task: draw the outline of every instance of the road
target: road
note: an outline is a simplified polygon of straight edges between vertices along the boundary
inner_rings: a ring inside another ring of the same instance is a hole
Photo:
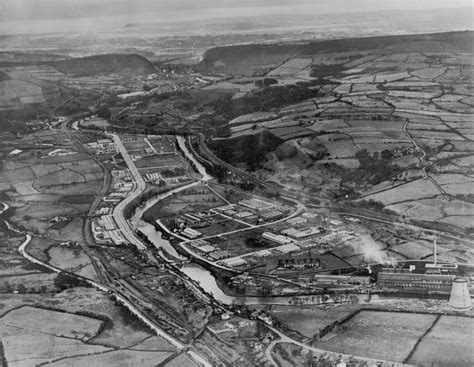
[[[188,347],[175,338],[164,331],[152,320],[138,309],[133,303],[129,301],[125,295],[111,287],[105,286],[87,278],[69,272],[70,275],[85,281],[98,290],[112,294],[116,297],[117,301],[119,302],[128,309],[153,330],[157,335],[162,337],[173,345],[179,350],[185,350],[186,352],[191,358],[202,366],[207,367],[212,367],[212,365],[205,359],[195,352],[188,349]],[[32,238],[31,234],[26,234],[26,238],[18,248],[19,253],[25,258],[31,262],[42,266],[56,273],[64,272],[65,270],[42,261],[30,255],[26,249]]]
[[[415,147],[415,150],[422,152],[422,156],[419,159],[420,164],[422,167],[422,171],[425,178],[430,180],[435,186],[442,195],[447,195],[446,191],[442,188],[432,176],[427,172],[427,168],[433,165],[433,162],[426,158],[427,154],[421,147],[418,143],[411,135],[408,130],[409,119],[406,119],[403,127],[403,131]]]
[[[124,211],[127,205],[140,196],[146,188],[146,184],[123,144],[119,136],[115,134],[108,134],[113,140],[118,150],[121,154],[134,180],[135,185],[131,193],[114,208],[113,215],[116,222],[126,239],[140,250],[146,250],[146,246],[142,243],[140,239],[136,237],[133,230],[124,215]],[[186,346],[160,328],[152,319],[148,317],[129,301],[126,296],[123,295],[118,291],[88,279],[86,281],[95,287],[103,291],[111,292],[116,296],[119,301],[157,333],[169,341],[179,349],[185,349]],[[28,254],[25,249],[30,240],[20,247],[20,253],[29,260],[33,262],[38,263],[56,272],[63,270],[42,262],[34,258]],[[212,366],[205,359],[193,351],[190,350],[186,352],[197,362],[203,366]]]
[[[326,354],[332,354],[335,358],[340,356],[346,359],[352,357],[360,361],[364,361],[370,363],[368,364],[373,365],[382,360],[352,355],[347,355],[340,353],[332,352],[325,350],[309,346],[293,339],[284,334],[272,326],[266,325],[271,331],[278,335],[280,339],[272,341],[269,345],[265,351],[267,357],[275,366],[279,366],[278,365],[271,356],[271,352],[274,346],[279,343],[289,343],[297,345],[303,348],[320,355]],[[384,361],[384,366],[390,366],[394,367],[405,366],[410,366],[402,363]]]
[[[145,250],[146,246],[135,235],[133,230],[124,215],[124,211],[126,207],[143,193],[146,187],[146,183],[137,168],[118,135],[116,134],[108,133],[112,138],[116,146],[117,150],[122,156],[134,180],[135,184],[132,192],[113,209],[113,216],[125,239],[141,250]]]

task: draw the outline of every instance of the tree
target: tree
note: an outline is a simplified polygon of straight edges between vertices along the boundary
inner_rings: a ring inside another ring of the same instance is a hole
[[[390,160],[392,158],[392,154],[391,151],[390,151],[386,149],[381,152],[381,158],[384,160]]]
[[[18,283],[17,289],[20,294],[24,294],[27,293],[27,289],[24,285],[20,283],[19,285]]]
[[[58,289],[62,290],[74,287],[89,287],[89,284],[82,280],[83,279],[77,278],[64,272],[60,272],[56,277],[54,280],[54,284]]]

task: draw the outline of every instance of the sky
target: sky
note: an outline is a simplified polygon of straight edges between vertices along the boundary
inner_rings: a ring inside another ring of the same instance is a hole
[[[416,10],[442,8],[465,7],[473,7],[472,0],[0,0],[0,21],[32,21],[55,19],[71,19],[106,16],[123,15],[134,15],[155,13],[164,15],[173,13],[176,18],[192,12],[200,12],[202,17],[213,17],[226,15],[226,9],[229,16],[258,15],[267,11],[272,14],[281,13],[315,13],[319,14],[330,13],[408,9]]]

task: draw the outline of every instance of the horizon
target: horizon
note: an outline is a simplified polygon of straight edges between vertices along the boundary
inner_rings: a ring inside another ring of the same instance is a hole
[[[406,10],[408,9],[366,8],[362,9],[346,8],[332,9],[334,8],[321,9],[315,13],[311,13],[306,5],[292,6],[279,5],[270,7],[260,6],[261,7],[215,8],[210,12],[205,9],[193,10],[171,10],[167,12],[149,13],[133,12],[128,14],[112,15],[97,14],[87,17],[48,19],[8,20],[0,22],[0,35],[35,35],[61,33],[90,33],[108,31],[122,28],[129,23],[138,24],[152,24],[156,26],[174,24],[178,26],[183,24],[209,20],[237,19],[246,18],[252,19],[273,16],[316,16],[351,16],[371,15],[390,12],[405,12],[409,11],[416,13],[423,11],[435,12],[446,11],[446,17],[452,12],[458,12],[464,9],[472,9],[472,6],[460,6],[421,8]],[[463,29],[472,30],[472,22],[468,22],[470,27],[461,26],[446,28],[446,31]],[[0,19],[6,15],[0,11]],[[92,0],[76,0],[80,1],[94,1]],[[435,3],[440,5],[440,1]],[[314,6],[309,8],[314,10]],[[470,13],[466,12],[466,17]]]

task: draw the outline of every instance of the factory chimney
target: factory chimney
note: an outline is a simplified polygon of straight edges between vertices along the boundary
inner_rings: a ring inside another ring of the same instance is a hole
[[[467,311],[471,309],[472,305],[468,287],[468,282],[466,278],[456,277],[453,282],[451,293],[449,301],[449,306],[453,309],[457,311]]]
[[[437,240],[435,237],[434,242],[434,264],[436,267],[437,263]]]

